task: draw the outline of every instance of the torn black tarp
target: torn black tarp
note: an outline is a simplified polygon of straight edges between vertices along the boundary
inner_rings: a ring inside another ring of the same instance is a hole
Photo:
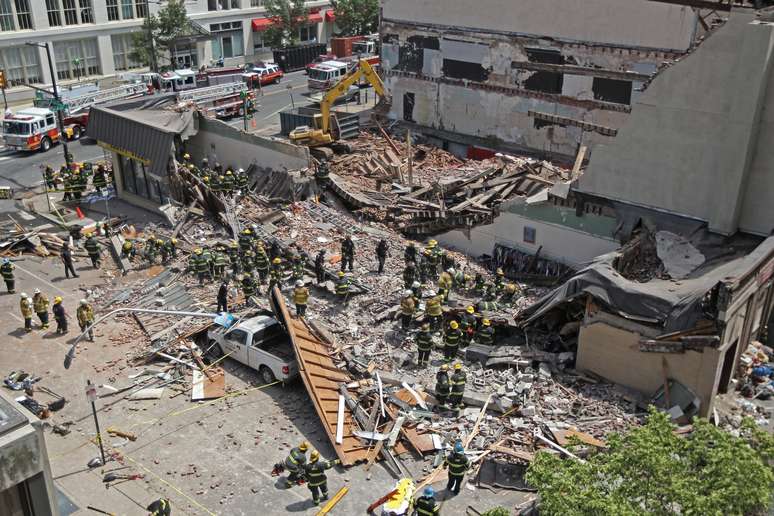
[[[694,327],[704,317],[702,302],[705,296],[717,283],[731,281],[736,277],[743,276],[751,268],[756,266],[761,254],[774,247],[774,237],[770,237],[749,254],[731,254],[729,245],[725,256],[704,263],[685,278],[678,280],[654,278],[644,283],[626,279],[614,269],[613,264],[619,253],[615,252],[600,256],[587,267],[581,270],[560,286],[520,313],[521,324],[527,325],[564,303],[589,295],[623,317],[661,326],[668,332]]]

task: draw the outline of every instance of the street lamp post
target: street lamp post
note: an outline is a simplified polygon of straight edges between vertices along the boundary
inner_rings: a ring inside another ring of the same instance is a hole
[[[55,110],[57,115],[57,119],[59,135],[59,139],[62,144],[65,156],[65,161],[68,169],[70,169],[72,164],[72,158],[68,148],[67,141],[64,131],[64,124],[61,99],[56,84],[56,76],[54,71],[52,58],[49,43],[26,42],[26,45],[45,48],[52,82],[52,88],[55,101]]]

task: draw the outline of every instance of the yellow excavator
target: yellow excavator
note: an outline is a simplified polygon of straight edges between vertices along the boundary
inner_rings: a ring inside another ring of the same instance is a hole
[[[331,123],[331,108],[337,99],[348,92],[349,88],[364,77],[380,97],[386,98],[385,86],[376,72],[367,60],[361,58],[355,69],[325,93],[320,102],[320,113],[314,115],[313,123],[315,127],[302,126],[295,128],[289,135],[290,140],[297,144],[306,145],[313,148],[327,146],[333,144],[339,138],[332,132]],[[332,156],[332,150],[327,149],[330,153]]]

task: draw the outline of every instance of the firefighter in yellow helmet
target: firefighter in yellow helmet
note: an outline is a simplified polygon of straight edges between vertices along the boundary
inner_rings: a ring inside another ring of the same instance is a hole
[[[284,467],[289,473],[286,482],[286,487],[289,488],[298,482],[303,476],[303,471],[306,464],[306,453],[309,448],[309,444],[307,441],[303,441],[300,445],[291,449],[290,453],[284,462]]]
[[[53,314],[55,321],[57,324],[56,334],[66,334],[68,331],[67,319],[67,315],[64,308],[62,304],[63,298],[57,295],[54,299],[54,303],[52,309]]]
[[[332,461],[321,459],[318,451],[313,450],[310,455],[309,463],[305,465],[304,469],[308,487],[312,494],[314,505],[319,505],[320,500],[328,500],[328,492],[327,479],[325,471],[336,465],[341,464],[341,461],[337,459]]]

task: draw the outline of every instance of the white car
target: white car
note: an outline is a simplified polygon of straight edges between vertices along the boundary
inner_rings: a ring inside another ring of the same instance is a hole
[[[291,345],[289,336],[282,325],[272,315],[262,314],[242,321],[228,329],[219,326],[208,331],[207,336],[211,355],[217,358],[225,355],[257,371],[265,384],[280,380],[284,383],[298,375],[298,366]]]

